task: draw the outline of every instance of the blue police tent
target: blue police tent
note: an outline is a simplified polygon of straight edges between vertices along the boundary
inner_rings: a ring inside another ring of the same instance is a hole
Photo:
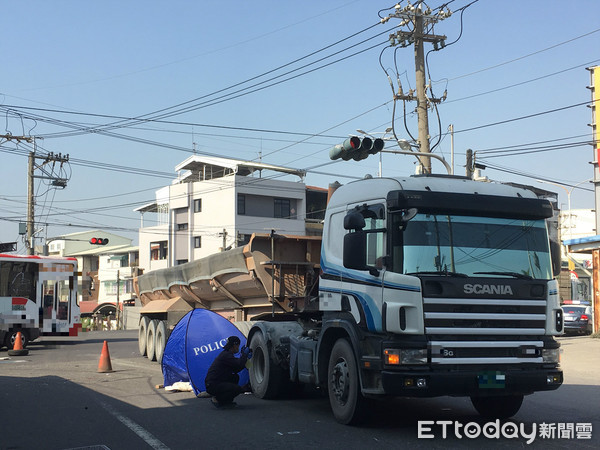
[[[239,336],[242,345],[246,345],[246,339],[242,332],[231,322],[218,314],[205,309],[194,309],[185,315],[177,324],[168,339],[162,359],[162,368],[164,380],[164,386],[170,386],[177,382],[190,382],[194,392],[197,395],[205,390],[204,380],[208,369],[216,357],[222,350],[229,336]],[[246,385],[249,380],[248,370],[244,369],[239,373],[240,379],[239,385]]]

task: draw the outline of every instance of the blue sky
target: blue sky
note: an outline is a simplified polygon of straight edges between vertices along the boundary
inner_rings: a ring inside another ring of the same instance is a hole
[[[415,87],[413,49],[384,50],[390,30],[399,24],[397,18],[379,25],[378,11],[388,9],[393,3],[367,0],[221,2],[217,1],[135,1],[32,1],[10,2],[3,6],[3,16],[27,20],[5,20],[0,32],[5,54],[0,87],[0,111],[4,117],[1,134],[37,136],[38,151],[69,154],[72,162],[63,172],[70,177],[66,189],[48,191],[38,180],[36,217],[48,225],[48,237],[97,227],[135,238],[140,218],[132,209],[154,199],[154,190],[170,183],[176,165],[196,152],[252,160],[310,170],[305,183],[322,187],[379,172],[379,157],[331,164],[328,149],[359,129],[381,134],[392,122],[392,91],[378,58],[394,79],[399,78],[405,91]],[[522,183],[556,191],[566,209],[568,190],[534,181],[539,178],[570,185],[581,183],[571,194],[572,208],[594,208],[594,199],[588,179],[592,178],[591,111],[584,103],[591,100],[589,66],[600,65],[600,3],[594,0],[571,2],[482,0],[437,24],[434,33],[447,35],[447,43],[457,42],[429,55],[428,62],[434,93],[440,97],[447,88],[447,100],[439,106],[442,138],[434,152],[450,160],[449,124],[454,124],[455,173],[464,175],[465,149],[474,149],[489,179]],[[0,200],[0,242],[18,241],[18,222],[26,218],[27,145],[0,141],[0,158],[4,170]],[[111,130],[121,137],[85,132],[70,133],[74,127],[93,127],[179,105],[194,106],[192,111],[163,118],[170,123],[149,122]],[[416,171],[414,156],[383,155],[383,176],[408,176]],[[398,103],[396,130],[399,138],[409,138],[403,122],[402,103]],[[407,103],[407,127],[416,137],[415,103]],[[340,43],[253,81],[246,81],[322,49],[343,39]],[[436,141],[440,131],[436,114],[430,112],[430,133]],[[268,79],[273,80],[229,97],[222,96]],[[456,0],[448,5],[455,12],[471,2]],[[296,76],[354,53],[359,54],[303,75]],[[433,162],[433,172],[444,173],[443,165]],[[556,150],[548,146],[572,143]],[[311,62],[306,68],[280,76]],[[442,1],[427,3],[435,9]]]

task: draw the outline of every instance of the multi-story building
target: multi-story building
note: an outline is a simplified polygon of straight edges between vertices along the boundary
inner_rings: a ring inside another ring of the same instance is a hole
[[[324,215],[327,193],[325,189],[308,187],[303,183],[304,171],[254,162],[193,155],[174,168],[179,174],[171,185],[163,187],[156,192],[156,201],[136,209],[142,216],[142,223],[139,232],[140,266],[147,271],[176,265],[201,258],[220,251],[247,243],[252,233],[268,233],[272,230],[280,234],[308,235],[320,233],[318,223]],[[151,212],[159,217],[154,225],[144,226],[144,216]],[[297,176],[299,181],[288,181],[279,179],[285,175]],[[307,197],[311,203],[307,208]]]
[[[132,285],[131,278],[137,273],[138,259],[138,246],[132,246],[132,239],[98,230],[90,230],[48,239],[47,250],[48,255],[77,257],[78,263],[78,269],[81,273],[79,296],[82,301],[91,301],[99,304],[106,303],[116,303],[118,291],[120,301],[131,299]],[[93,238],[109,239],[107,245],[94,245],[89,242]]]

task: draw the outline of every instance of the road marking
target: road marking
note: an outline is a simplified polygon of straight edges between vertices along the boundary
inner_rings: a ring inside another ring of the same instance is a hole
[[[150,446],[154,449],[159,450],[171,450],[163,443],[140,425],[122,414],[113,408],[105,402],[99,401],[99,404],[108,412],[123,424],[136,434]]]

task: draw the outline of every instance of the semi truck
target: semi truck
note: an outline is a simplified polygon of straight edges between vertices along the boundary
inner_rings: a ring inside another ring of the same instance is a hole
[[[149,313],[141,316],[140,338],[147,347],[151,336],[141,330],[151,320],[167,325],[169,305],[185,303],[189,308],[202,307],[218,311],[234,307],[244,320],[255,314],[246,336],[254,355],[249,375],[254,396],[272,399],[300,385],[312,385],[326,390],[335,420],[346,425],[359,423],[379,398],[396,397],[469,396],[475,409],[484,417],[508,418],[517,413],[526,394],[559,388],[564,378],[559,364],[560,344],[553,338],[564,331],[556,277],[560,270],[559,245],[549,240],[546,220],[553,215],[552,204],[526,189],[493,182],[478,182],[465,177],[445,175],[419,175],[410,177],[360,179],[337,188],[326,208],[322,238],[255,234],[246,247],[138,277],[136,288]]]
[[[0,346],[5,345],[9,350],[13,348],[18,333],[20,332],[23,349],[30,342],[41,336],[77,336],[81,329],[80,312],[77,297],[77,259],[64,257],[26,256],[7,254],[0,254]]]

